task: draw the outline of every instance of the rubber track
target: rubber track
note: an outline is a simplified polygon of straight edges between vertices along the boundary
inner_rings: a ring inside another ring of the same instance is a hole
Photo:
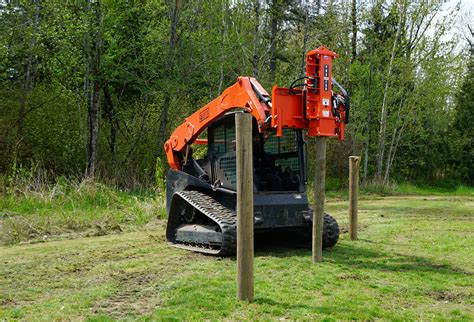
[[[181,191],[174,193],[177,195],[193,207],[212,220],[219,226],[222,232],[222,244],[220,249],[213,249],[206,245],[200,245],[197,243],[183,244],[178,242],[172,243],[173,246],[193,251],[220,256],[226,256],[235,254],[236,250],[236,223],[237,217],[235,211],[232,210],[224,206],[209,196],[198,191]]]

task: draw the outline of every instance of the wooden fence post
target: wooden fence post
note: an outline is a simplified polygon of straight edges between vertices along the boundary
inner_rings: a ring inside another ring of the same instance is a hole
[[[312,244],[312,257],[313,263],[322,262],[322,241],[324,217],[325,186],[326,168],[326,147],[327,137],[315,137],[315,151],[316,155],[315,160],[315,170],[314,193],[314,206],[313,221]]]
[[[349,159],[349,222],[350,240],[357,240],[358,211],[358,202],[359,180],[359,157],[355,156],[350,156]]]
[[[254,297],[253,267],[254,249],[254,240],[253,236],[254,232],[253,197],[253,175],[252,116],[248,113],[235,113],[236,133],[236,153],[237,197],[237,296],[239,300],[246,300],[253,303]]]

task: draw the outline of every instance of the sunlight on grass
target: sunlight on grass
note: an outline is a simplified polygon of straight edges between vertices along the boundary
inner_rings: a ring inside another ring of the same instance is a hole
[[[370,320],[374,319],[419,320],[470,320],[474,319],[474,285],[473,281],[474,225],[473,199],[469,197],[451,196],[415,196],[367,199],[360,202],[360,239],[352,243],[344,233],[335,248],[324,252],[324,262],[319,265],[312,265],[310,249],[278,248],[256,244],[255,271],[255,303],[237,302],[235,293],[236,259],[210,257],[169,247],[164,240],[165,221],[139,231],[97,237],[54,241],[40,244],[0,247],[0,275],[6,277],[0,281],[0,319],[85,319],[101,321],[136,318],[201,320],[206,319],[250,320],[259,319],[301,319]],[[347,227],[347,204],[339,200],[327,203],[327,210],[337,218],[343,230]]]

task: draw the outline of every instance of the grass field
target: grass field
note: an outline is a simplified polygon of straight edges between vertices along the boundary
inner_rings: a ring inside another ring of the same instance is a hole
[[[334,249],[324,252],[324,262],[319,265],[312,265],[310,250],[266,245],[256,247],[255,270],[255,302],[251,304],[235,301],[236,259],[210,257],[169,247],[164,241],[165,220],[153,219],[138,230],[122,231],[103,236],[84,237],[80,235],[38,243],[27,243],[0,247],[0,319],[22,319],[31,320],[72,319],[105,320],[121,318],[232,319],[405,319],[474,320],[474,196],[464,195],[366,197],[360,201],[360,241],[350,242],[347,233],[342,233],[340,241]],[[327,202],[327,211],[335,215],[343,229],[347,226],[347,200],[332,198]]]
[[[132,194],[114,189],[102,184],[85,181],[59,181],[52,185],[43,185],[39,187],[31,187],[27,184],[14,185],[15,189],[0,186],[0,245],[10,245],[22,242],[35,242],[61,238],[75,238],[79,236],[99,236],[107,234],[140,229],[155,218],[166,218],[164,194],[144,193]]]

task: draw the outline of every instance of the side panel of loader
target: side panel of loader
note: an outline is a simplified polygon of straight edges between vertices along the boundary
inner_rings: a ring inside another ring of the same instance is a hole
[[[254,202],[255,230],[267,230],[283,228],[303,228],[308,226],[311,220],[307,197],[305,193],[293,192],[295,193],[262,193],[256,192],[254,195]],[[208,184],[186,173],[176,170],[169,170],[167,174],[167,213],[170,214],[170,207],[172,203],[172,198],[176,192],[187,190],[195,190],[200,191],[208,195],[221,204],[234,211],[236,206],[235,193],[227,192],[220,190],[213,191],[212,187]]]

